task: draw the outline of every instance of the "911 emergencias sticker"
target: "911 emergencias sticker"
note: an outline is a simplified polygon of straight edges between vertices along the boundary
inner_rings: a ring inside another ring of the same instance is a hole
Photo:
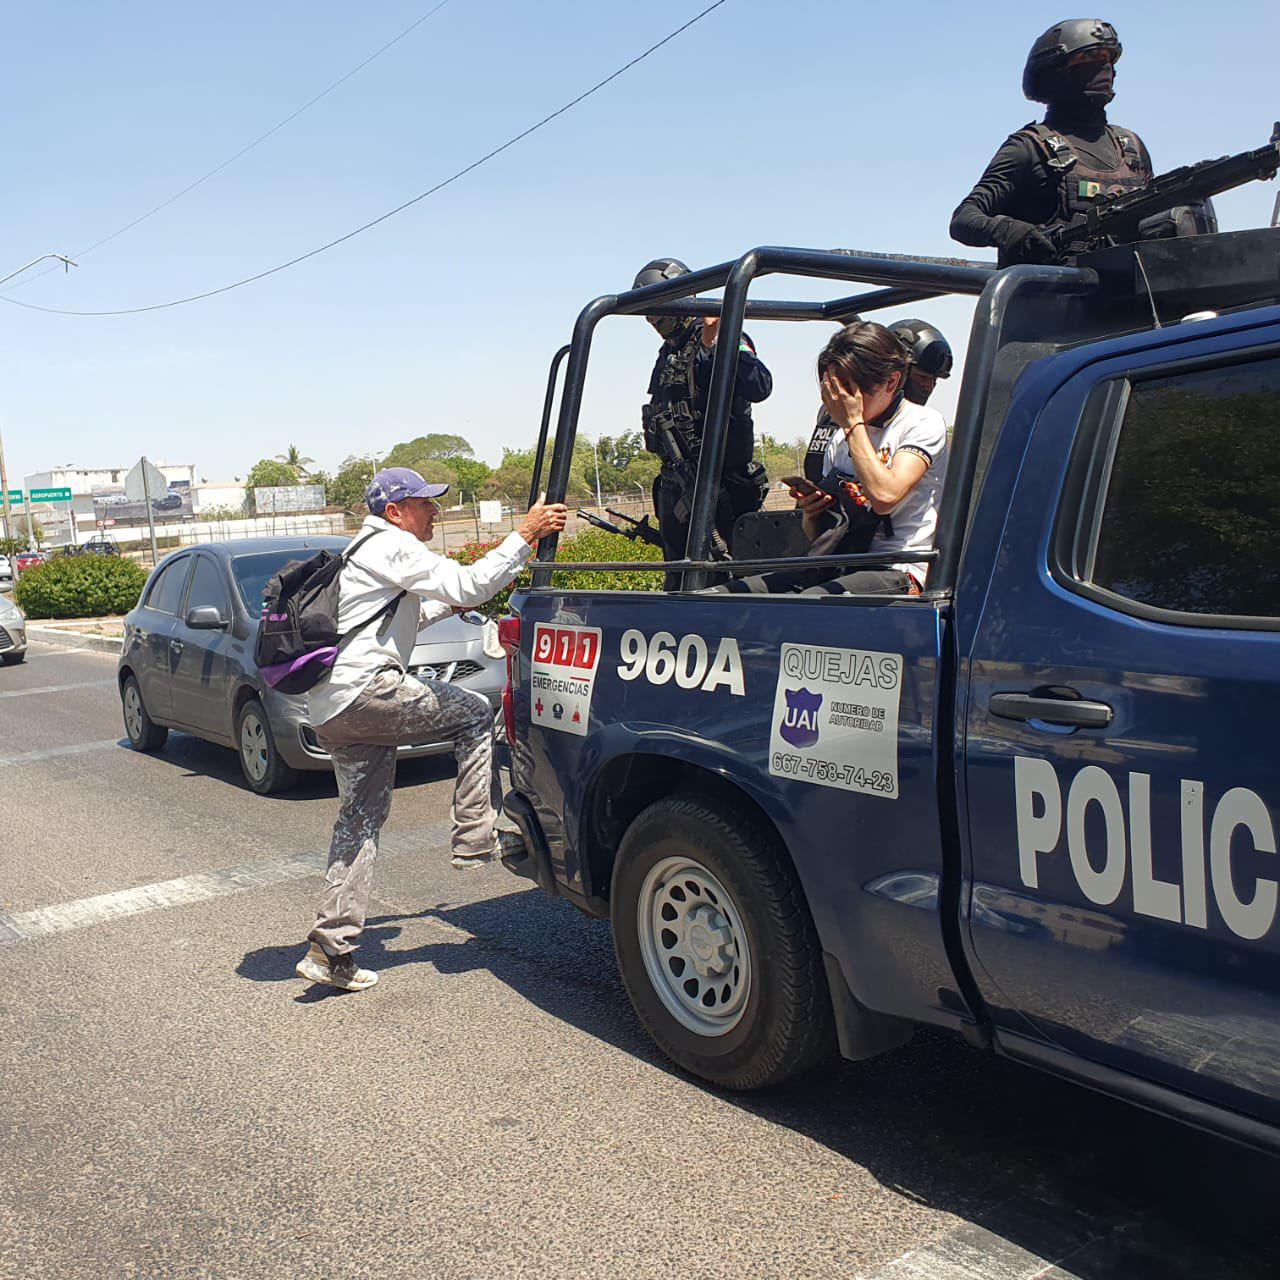
[[[535,629],[532,657],[531,691],[532,695],[532,724],[583,736],[587,734],[590,709],[601,646],[601,629],[589,627],[551,626],[539,623]]]
[[[898,795],[898,718],[904,663],[900,654],[784,643],[771,725],[769,774],[825,786],[896,799]]]

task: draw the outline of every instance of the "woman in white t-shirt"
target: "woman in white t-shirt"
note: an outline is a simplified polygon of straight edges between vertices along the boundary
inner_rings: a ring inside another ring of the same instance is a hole
[[[903,346],[887,328],[873,322],[853,322],[834,335],[817,359],[823,405],[836,425],[824,457],[824,476],[817,489],[792,489],[815,555],[860,551],[883,553],[884,564],[843,573],[837,570],[831,580],[809,587],[811,593],[918,593],[926,582],[927,562],[913,559],[911,554],[932,547],[946,462],[947,436],[945,421],[939,412],[904,398],[907,362]]]

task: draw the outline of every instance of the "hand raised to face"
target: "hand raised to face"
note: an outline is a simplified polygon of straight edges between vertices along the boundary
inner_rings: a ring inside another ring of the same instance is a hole
[[[837,425],[846,431],[864,423],[863,397],[860,389],[843,381],[834,370],[829,369],[819,380],[823,405]]]

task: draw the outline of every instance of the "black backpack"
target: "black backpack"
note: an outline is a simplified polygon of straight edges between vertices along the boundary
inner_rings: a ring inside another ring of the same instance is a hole
[[[342,648],[362,629],[394,612],[407,592],[401,591],[385,606],[341,636],[337,627],[340,572],[353,553],[382,530],[375,530],[336,556],[324,549],[304,561],[290,561],[268,581],[264,594],[262,612],[255,647],[255,659],[265,683],[285,694],[305,693],[327,676]]]

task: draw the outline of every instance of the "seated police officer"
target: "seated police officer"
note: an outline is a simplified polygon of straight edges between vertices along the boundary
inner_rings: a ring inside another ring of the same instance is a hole
[[[1053,261],[1054,247],[1041,228],[1070,220],[1097,199],[1144,186],[1153,176],[1148,150],[1135,133],[1107,123],[1107,107],[1114,97],[1114,67],[1123,49],[1112,25],[1097,19],[1077,19],[1058,23],[1035,40],[1023,72],[1023,92],[1028,99],[1048,104],[1045,119],[1017,130],[1000,147],[976,186],[954,212],[950,226],[951,237],[965,245],[998,247],[998,264]]]
[[[926,405],[939,379],[949,379],[953,366],[953,354],[950,345],[938,329],[924,321],[916,319],[907,319],[892,323],[888,329],[899,341],[906,352],[908,361],[905,398],[913,404]]]
[[[719,318],[646,317],[664,339],[647,388],[651,401],[641,410],[646,450],[662,459],[662,468],[652,488],[665,560],[685,558],[692,501],[719,326]],[[727,558],[727,547],[735,520],[744,513],[759,510],[769,486],[762,467],[753,461],[754,441],[751,405],[765,400],[772,391],[772,376],[757,356],[751,340],[744,334],[739,345],[720,490],[717,496],[714,522],[716,558]],[[673,258],[652,261],[639,272],[632,287],[640,288],[689,273],[688,267]],[[663,589],[678,589],[680,574],[667,573]]]

